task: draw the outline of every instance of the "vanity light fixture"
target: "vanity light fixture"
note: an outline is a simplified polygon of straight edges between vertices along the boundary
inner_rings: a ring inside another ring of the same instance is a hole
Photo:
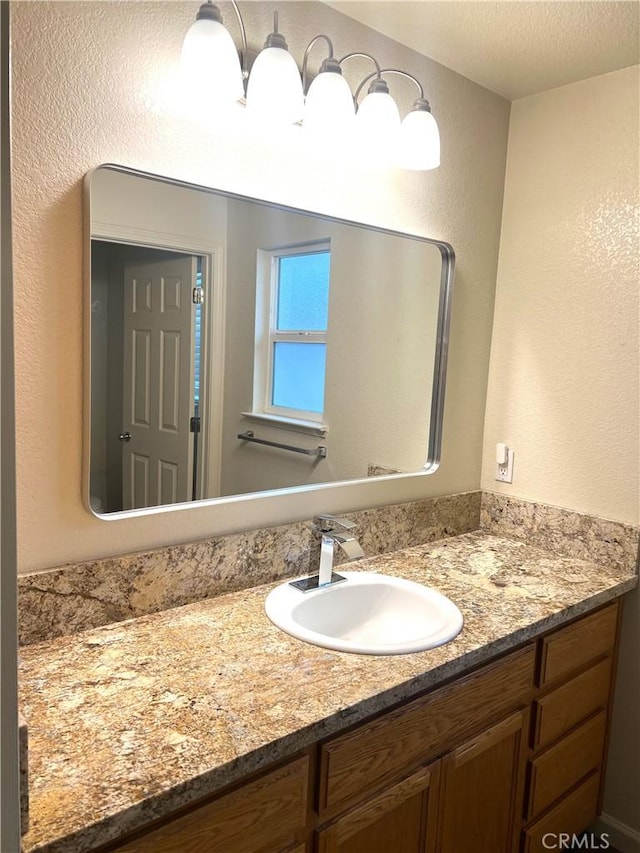
[[[239,23],[242,42],[242,66],[231,36],[224,26],[219,8],[210,0],[200,6],[194,23],[185,36],[181,60],[183,70],[199,91],[204,91],[217,103],[239,101],[246,104],[248,113],[273,125],[301,124],[310,136],[321,140],[341,138],[346,142],[354,128],[360,141],[364,137],[396,165],[411,170],[430,170],[440,166],[440,140],[438,127],[420,82],[408,72],[393,68],[381,68],[375,57],[361,53],[349,53],[341,59],[335,59],[331,38],[323,34],[313,37],[304,53],[301,74],[278,27],[278,14],[274,13],[274,30],[267,38],[249,73],[246,31],[236,0],[230,0]],[[419,96],[402,123],[397,106],[390,93],[385,75],[399,75],[413,82],[419,90]],[[376,69],[359,84],[354,96],[342,73],[342,64],[354,57],[365,57],[373,62]],[[307,87],[309,52],[321,39],[327,43],[329,55],[323,60],[318,73]],[[368,92],[359,105],[358,97],[368,82]]]

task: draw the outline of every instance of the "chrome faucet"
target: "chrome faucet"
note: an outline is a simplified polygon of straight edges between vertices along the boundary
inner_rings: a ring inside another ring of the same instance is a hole
[[[321,535],[320,558],[319,573],[315,575],[291,583],[291,585],[304,592],[346,580],[343,576],[333,572],[333,565],[336,545],[338,545],[347,556],[349,560],[357,559],[364,556],[364,552],[355,537],[341,531],[347,531],[355,527],[355,523],[346,518],[329,515],[320,515],[313,518],[312,530]]]
[[[356,526],[350,519],[328,515],[320,515],[313,519],[313,530],[321,534],[321,542],[320,563],[318,581],[318,586],[324,586],[332,582],[334,556],[337,543],[350,560],[359,558],[364,556],[364,552],[355,537],[341,531],[347,531]]]

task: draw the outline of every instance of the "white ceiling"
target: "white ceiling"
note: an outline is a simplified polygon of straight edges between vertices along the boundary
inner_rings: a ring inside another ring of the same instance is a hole
[[[479,84],[511,100],[640,63],[640,2],[636,0],[504,0],[488,2],[484,0],[334,0],[327,4],[452,69]]]

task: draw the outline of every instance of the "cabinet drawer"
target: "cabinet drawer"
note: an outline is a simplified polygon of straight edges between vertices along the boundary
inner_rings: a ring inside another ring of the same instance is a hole
[[[597,810],[600,776],[598,772],[591,776],[554,808],[524,831],[523,853],[538,853],[547,849],[551,849],[552,840],[559,849],[558,839],[551,837],[564,833],[570,835],[579,833],[587,828],[597,816]],[[544,838],[548,833],[550,837],[546,839],[546,845],[542,843]]]
[[[325,743],[321,748],[321,776],[319,806],[321,811],[360,797],[405,774],[414,767],[452,747],[493,720],[529,701],[533,686],[534,646],[528,646],[449,685],[437,690],[350,732]]]
[[[535,700],[534,750],[550,744],[599,709],[607,707],[612,662],[611,658],[607,658],[596,665],[545,696]]]
[[[606,727],[606,712],[600,711],[597,715],[563,738],[559,742],[531,761],[530,790],[528,809],[528,817],[533,818],[541,813],[592,771],[599,768],[602,760]]]
[[[285,849],[294,842],[296,833],[306,825],[308,810],[309,757],[304,756],[212,802],[197,808],[117,848],[118,853],[172,853],[205,850],[209,853],[248,853],[280,847]]]
[[[542,640],[541,663],[539,679],[539,686],[543,687],[577,670],[584,665],[613,649],[615,643],[618,607],[617,602],[607,607],[557,631]]]

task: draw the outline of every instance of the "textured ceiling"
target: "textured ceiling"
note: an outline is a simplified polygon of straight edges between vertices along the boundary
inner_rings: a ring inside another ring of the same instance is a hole
[[[640,3],[635,0],[599,2],[595,0],[549,0],[545,3],[526,0],[504,0],[500,2],[439,0],[334,0],[327,4],[454,70],[479,84],[511,100],[640,63]]]

